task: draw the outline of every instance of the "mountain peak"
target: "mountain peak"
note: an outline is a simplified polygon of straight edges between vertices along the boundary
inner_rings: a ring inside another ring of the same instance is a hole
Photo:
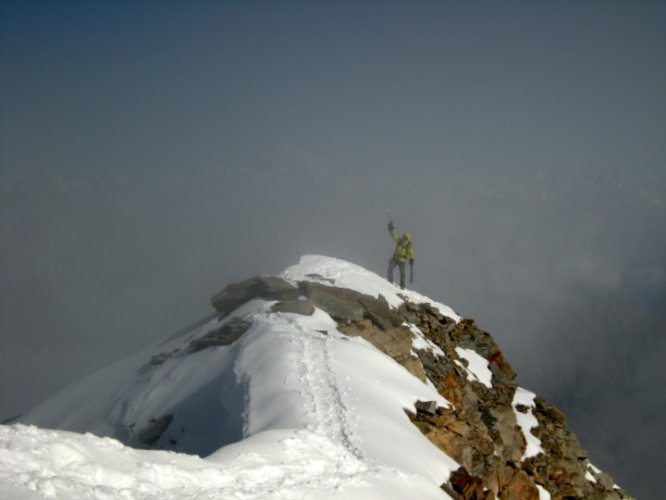
[[[151,479],[152,498],[174,495],[257,498],[277,498],[313,494],[321,498],[541,498],[586,497],[627,498],[608,476],[592,466],[558,409],[515,384],[515,374],[490,335],[448,307],[411,290],[403,290],[362,267],[334,258],[308,255],[277,276],[262,275],[229,285],[210,299],[216,312],[185,333],[169,338],[66,389],[19,419],[22,423],[113,438],[117,448],[127,454],[128,447],[149,449],[143,460],[163,464],[163,449],[179,452],[173,459],[181,481],[179,490],[159,472]],[[0,440],[11,444],[15,457],[0,464],[32,463],[33,475],[15,488],[34,489],[39,471],[52,470],[58,460],[34,453],[42,438],[39,429],[18,425],[3,429]],[[57,469],[63,480],[51,488],[64,497],[91,487],[71,464]],[[137,477],[133,471],[105,464],[101,477],[112,496],[120,496],[119,485]],[[64,432],[61,441],[98,450],[103,446],[92,436],[76,438]],[[200,471],[209,467],[209,481],[201,481]]]

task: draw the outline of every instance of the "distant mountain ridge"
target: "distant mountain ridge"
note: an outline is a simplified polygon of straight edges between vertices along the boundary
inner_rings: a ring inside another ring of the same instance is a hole
[[[229,485],[218,491],[232,497],[239,492],[235,479],[240,470],[258,470],[255,456],[258,452],[265,470],[282,478],[273,485],[255,479],[252,498],[277,498],[291,487],[299,493],[328,490],[330,498],[383,498],[389,487],[397,499],[416,494],[419,498],[510,499],[580,498],[629,498],[607,474],[597,470],[566,425],[565,416],[549,403],[516,385],[515,373],[490,335],[448,307],[410,290],[402,290],[373,273],[345,261],[319,256],[306,256],[278,276],[262,275],[228,286],[210,299],[216,313],[206,322],[105,369],[61,392],[18,419],[21,423],[112,437],[128,446],[201,455],[227,472]],[[284,465],[296,460],[287,442],[303,449],[297,460],[311,461],[323,451],[322,471],[301,477]],[[58,491],[65,497],[78,479],[68,477]]]

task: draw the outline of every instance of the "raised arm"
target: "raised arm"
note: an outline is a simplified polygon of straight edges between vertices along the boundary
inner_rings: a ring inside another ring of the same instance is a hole
[[[393,221],[388,222],[388,230],[391,237],[397,243],[400,239],[399,235],[396,232],[394,226]]]

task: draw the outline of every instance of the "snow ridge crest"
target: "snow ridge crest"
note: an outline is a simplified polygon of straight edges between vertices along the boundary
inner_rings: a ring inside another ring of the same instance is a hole
[[[3,426],[0,433],[0,493],[47,495],[59,498],[96,498],[101,489],[108,498],[286,498],[313,494],[320,498],[517,498],[584,497],[629,498],[608,476],[592,466],[558,410],[515,384],[515,374],[490,335],[448,307],[411,290],[401,290],[371,271],[338,259],[309,254],[277,276],[260,275],[226,287],[210,299],[216,313],[191,328],[94,375],[63,391],[19,419],[23,425]],[[95,463],[97,483],[83,481],[81,471]],[[57,448],[46,456],[37,450],[48,442]],[[45,431],[35,426],[62,430]]]

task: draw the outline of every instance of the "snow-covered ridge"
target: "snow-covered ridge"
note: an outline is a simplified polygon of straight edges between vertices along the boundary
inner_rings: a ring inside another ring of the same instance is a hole
[[[21,423],[63,430],[50,432],[33,426],[3,426],[0,436],[0,487],[14,495],[45,495],[60,498],[135,497],[148,498],[287,498],[308,495],[325,498],[447,498],[439,487],[458,465],[429,442],[409,421],[403,410],[413,411],[416,400],[432,400],[443,406],[449,405],[430,384],[425,384],[362,338],[349,338],[338,331],[335,320],[318,308],[311,316],[271,311],[275,301],[254,299],[223,317],[216,317],[195,329],[159,344],[95,374],[56,395],[21,418]],[[373,296],[382,293],[394,307],[403,302],[399,292],[419,301],[429,300],[415,292],[403,291],[373,273],[340,260],[308,255],[281,275],[288,281],[335,281],[335,286],[351,288]],[[237,320],[251,325],[239,340],[228,345],[192,352],[191,341]],[[167,428],[152,441],[152,446],[209,455],[205,458],[164,451],[134,450],[116,440],[138,446],[152,430],[155,435],[165,424]],[[450,309],[438,303],[437,307],[457,318]],[[100,439],[86,432],[113,438]]]
[[[577,497],[626,498],[607,475],[593,468],[566,425],[565,416],[542,399],[516,386],[514,372],[493,339],[470,319],[462,319],[449,308],[411,290],[402,290],[370,271],[338,259],[310,255],[278,276],[262,275],[229,285],[210,300],[217,312],[189,328],[60,392],[19,419],[21,424],[0,427],[0,498],[179,498],[282,499],[288,498],[359,499],[449,498],[448,492],[467,495],[524,498]]]

